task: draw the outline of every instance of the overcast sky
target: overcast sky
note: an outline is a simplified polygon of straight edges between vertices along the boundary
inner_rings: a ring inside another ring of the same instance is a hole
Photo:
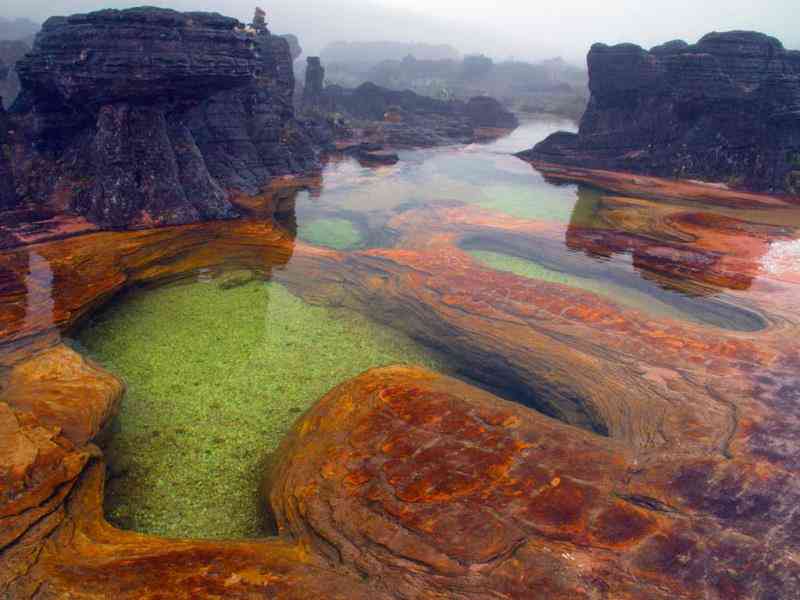
[[[343,39],[352,41],[393,40],[452,44],[465,53],[482,51],[498,59],[513,57],[530,60],[559,55],[573,62],[582,63],[589,47],[595,40],[610,43],[629,41],[648,47],[671,39],[680,38],[692,42],[711,30],[754,29],[777,36],[790,48],[800,47],[800,0],[492,0],[478,2],[474,0],[173,0],[145,0],[141,2],[73,0],[5,0],[0,14],[7,17],[27,16],[41,22],[49,15],[91,11],[106,7],[121,7],[148,4],[186,10],[214,10],[249,22],[256,1],[267,10],[273,32],[297,34],[308,53],[316,53],[328,42]]]

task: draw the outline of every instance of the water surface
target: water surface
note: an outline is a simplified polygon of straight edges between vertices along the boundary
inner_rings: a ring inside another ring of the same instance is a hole
[[[249,537],[267,534],[261,510],[259,486],[265,463],[295,419],[333,386],[371,367],[401,362],[420,364],[439,371],[459,372],[459,365],[448,357],[448,344],[457,342],[443,338],[435,351],[403,335],[402,321],[416,316],[398,313],[378,324],[366,306],[360,314],[337,306],[311,306],[265,275],[231,265],[219,274],[197,273],[189,280],[163,287],[129,292],[85,323],[77,338],[88,353],[126,380],[128,390],[107,449],[110,471],[106,507],[110,520],[119,526],[160,535],[191,537]],[[758,315],[735,305],[722,289],[699,295],[644,275],[629,256],[599,256],[567,245],[568,231],[594,221],[604,192],[584,186],[551,184],[510,153],[530,147],[554,130],[573,127],[564,121],[536,121],[494,143],[401,152],[398,165],[367,169],[351,159],[328,164],[319,190],[298,194],[295,212],[282,222],[288,233],[309,244],[345,251],[392,246],[398,236],[387,225],[392,218],[412,209],[431,210],[438,206],[471,205],[495,214],[550,223],[556,235],[545,242],[523,236],[465,238],[461,247],[486,268],[508,271],[528,279],[580,288],[651,317],[701,323],[726,330],[755,331],[764,325]],[[304,263],[290,260],[284,269],[302,271]],[[493,386],[492,390],[515,401],[513,392]]]

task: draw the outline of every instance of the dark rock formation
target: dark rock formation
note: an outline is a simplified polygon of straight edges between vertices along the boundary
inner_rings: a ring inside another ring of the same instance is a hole
[[[17,202],[16,194],[13,183],[13,178],[11,166],[12,151],[12,147],[9,141],[9,124],[7,115],[1,103],[0,104],[0,210],[16,206]],[[4,68],[0,65],[0,83],[5,76]]]
[[[308,57],[305,78],[305,86],[303,92],[302,103],[304,110],[323,109],[323,103],[325,70],[319,57]]]
[[[465,105],[464,110],[466,114],[475,127],[479,127],[509,129],[514,129],[520,124],[515,115],[502,106],[496,99],[486,96],[472,97]]]
[[[17,64],[23,90],[13,109],[16,149],[22,156],[13,161],[17,203],[40,206],[82,215],[104,227],[129,227],[187,223],[200,220],[236,217],[237,213],[227,198],[232,193],[256,193],[276,174],[294,173],[316,164],[316,153],[294,118],[292,99],[294,82],[288,43],[262,27],[248,33],[237,20],[211,13],[183,13],[157,8],[135,8],[48,19],[31,53]]]
[[[368,82],[355,89],[348,89],[337,86],[329,86],[325,89],[323,103],[332,109],[361,121],[380,122],[382,140],[385,144],[400,146],[432,146],[451,143],[470,143],[480,138],[476,130],[483,128],[502,129],[514,129],[518,124],[516,117],[491,98],[476,98],[467,103],[456,101],[443,101],[419,95],[411,91],[394,91]]]
[[[693,46],[676,40],[647,51],[630,43],[613,46],[594,44],[588,56],[591,98],[577,135],[559,132],[520,156],[530,160],[605,169],[634,171],[656,175],[713,180],[760,190],[800,194],[800,51],[787,51],[777,39],[755,32],[710,33]]]
[[[295,83],[290,45],[284,37],[271,35],[264,27],[252,40],[254,50],[259,58],[254,77],[246,86],[218,93],[188,112],[188,124],[211,174],[225,190],[237,194],[255,195],[275,176],[302,173],[319,168],[318,152],[313,138],[304,125],[295,119],[294,100]]]
[[[16,63],[30,50],[30,46],[24,41],[0,41],[0,71],[6,68],[7,74],[4,79],[0,74],[0,95],[4,107],[8,109],[14,101],[18,95],[20,86],[18,77],[15,68]]]
[[[399,157],[396,153],[385,150],[383,146],[379,144],[367,143],[362,143],[344,147],[339,150],[341,154],[355,158],[364,166],[368,166],[393,165],[399,162]]]
[[[302,47],[297,36],[293,34],[284,34],[279,37],[284,38],[289,44],[291,55],[293,61],[297,60],[303,53]]]

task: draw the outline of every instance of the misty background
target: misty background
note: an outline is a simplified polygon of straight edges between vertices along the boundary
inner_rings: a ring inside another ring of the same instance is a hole
[[[451,45],[464,54],[483,53],[497,60],[537,61],[558,56],[576,65],[585,65],[585,56],[591,44],[598,41],[608,43],[630,42],[649,47],[678,37],[692,43],[707,32],[737,29],[757,30],[778,37],[787,48],[800,49],[800,31],[798,27],[798,0],[708,0],[704,2],[696,0],[611,0],[603,3],[592,0],[564,0],[542,3],[496,0],[492,2],[466,3],[461,0],[373,0],[369,1],[267,0],[152,0],[148,2],[69,0],[5,0],[0,16],[7,18],[26,17],[40,23],[50,16],[86,12],[103,8],[122,8],[146,4],[183,10],[216,11],[249,23],[256,3],[267,11],[271,31],[278,33],[295,33],[307,55],[319,54],[324,47],[334,41],[396,41]]]

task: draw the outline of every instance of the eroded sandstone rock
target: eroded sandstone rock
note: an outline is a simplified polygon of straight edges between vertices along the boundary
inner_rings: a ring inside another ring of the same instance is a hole
[[[632,44],[609,46],[595,43],[588,55],[591,98],[577,134],[558,132],[520,156],[527,159],[597,169],[627,170],[661,176],[710,180],[761,190],[800,195],[800,52],[786,50],[778,40],[759,33],[735,31],[707,34],[695,45],[673,41],[648,51]]]
[[[398,598],[702,598],[791,597],[800,587],[789,531],[767,540],[751,529],[763,519],[775,527],[792,529],[787,505],[769,498],[743,462],[700,456],[677,467],[657,460],[643,462],[613,441],[585,433],[459,382],[416,368],[395,367],[371,371],[333,390],[302,418],[280,449],[281,459],[268,488],[280,530],[331,561],[367,575]],[[767,475],[762,484],[787,492],[782,477]]]
[[[239,216],[229,199],[233,193],[256,194],[277,175],[297,174],[318,167],[317,150],[294,117],[292,101],[294,82],[288,41],[265,30],[245,31],[237,20],[210,13],[183,13],[159,8],[135,8],[48,19],[31,53],[17,64],[23,90],[13,115],[14,135],[9,138],[16,196],[4,195],[5,207],[30,207],[80,215],[103,227],[124,228],[186,223]]]
[[[798,268],[795,260],[765,262],[775,247],[798,236],[790,203],[696,185],[695,194],[714,197],[718,209],[752,201],[738,218],[645,199],[607,198],[596,219],[577,218],[570,226],[520,219],[459,204],[403,211],[390,222],[396,246],[344,253],[297,243],[271,223],[235,221],[142,231],[95,233],[0,253],[2,363],[21,387],[0,398],[0,594],[15,598],[217,598],[586,598],[790,598],[800,594],[800,573],[795,556],[798,536],[798,392],[796,334]],[[467,371],[489,384],[492,371],[535,392],[558,421],[463,383],[412,367],[377,369],[336,388],[302,419],[283,445],[269,488],[272,509],[283,532],[279,540],[243,542],[161,540],[113,529],[101,517],[103,465],[89,439],[109,415],[107,398],[120,390],[111,377],[57,345],[58,334],[126,285],[169,280],[228,263],[264,276],[291,257],[294,266],[276,277],[310,300],[363,308],[436,345],[445,340]],[[616,269],[615,253],[633,249],[642,261],[668,255],[688,281],[733,291],[738,310],[759,310],[764,320],[757,330],[742,332],[650,315],[583,290],[487,269],[464,252],[463,245],[473,239],[521,239],[540,253],[565,252],[564,237],[574,250],[607,253],[604,269]]]
[[[444,101],[422,96],[408,90],[400,92],[381,87],[371,83],[366,83],[354,89],[346,89],[336,85],[326,87],[319,102],[325,110],[341,113],[360,121],[371,122],[371,128],[376,129],[376,141],[395,146],[425,147],[456,143],[470,143],[482,138],[480,129],[493,129],[506,132],[517,127],[519,123],[516,117],[492,98],[474,98],[467,103],[456,101]]]
[[[2,99],[0,101],[7,110],[16,98],[20,88],[19,78],[16,73],[15,66],[18,61],[30,50],[30,46],[24,41],[20,40],[14,41],[4,40],[0,40],[0,96]],[[7,70],[7,76],[3,79],[2,72],[4,68]]]

